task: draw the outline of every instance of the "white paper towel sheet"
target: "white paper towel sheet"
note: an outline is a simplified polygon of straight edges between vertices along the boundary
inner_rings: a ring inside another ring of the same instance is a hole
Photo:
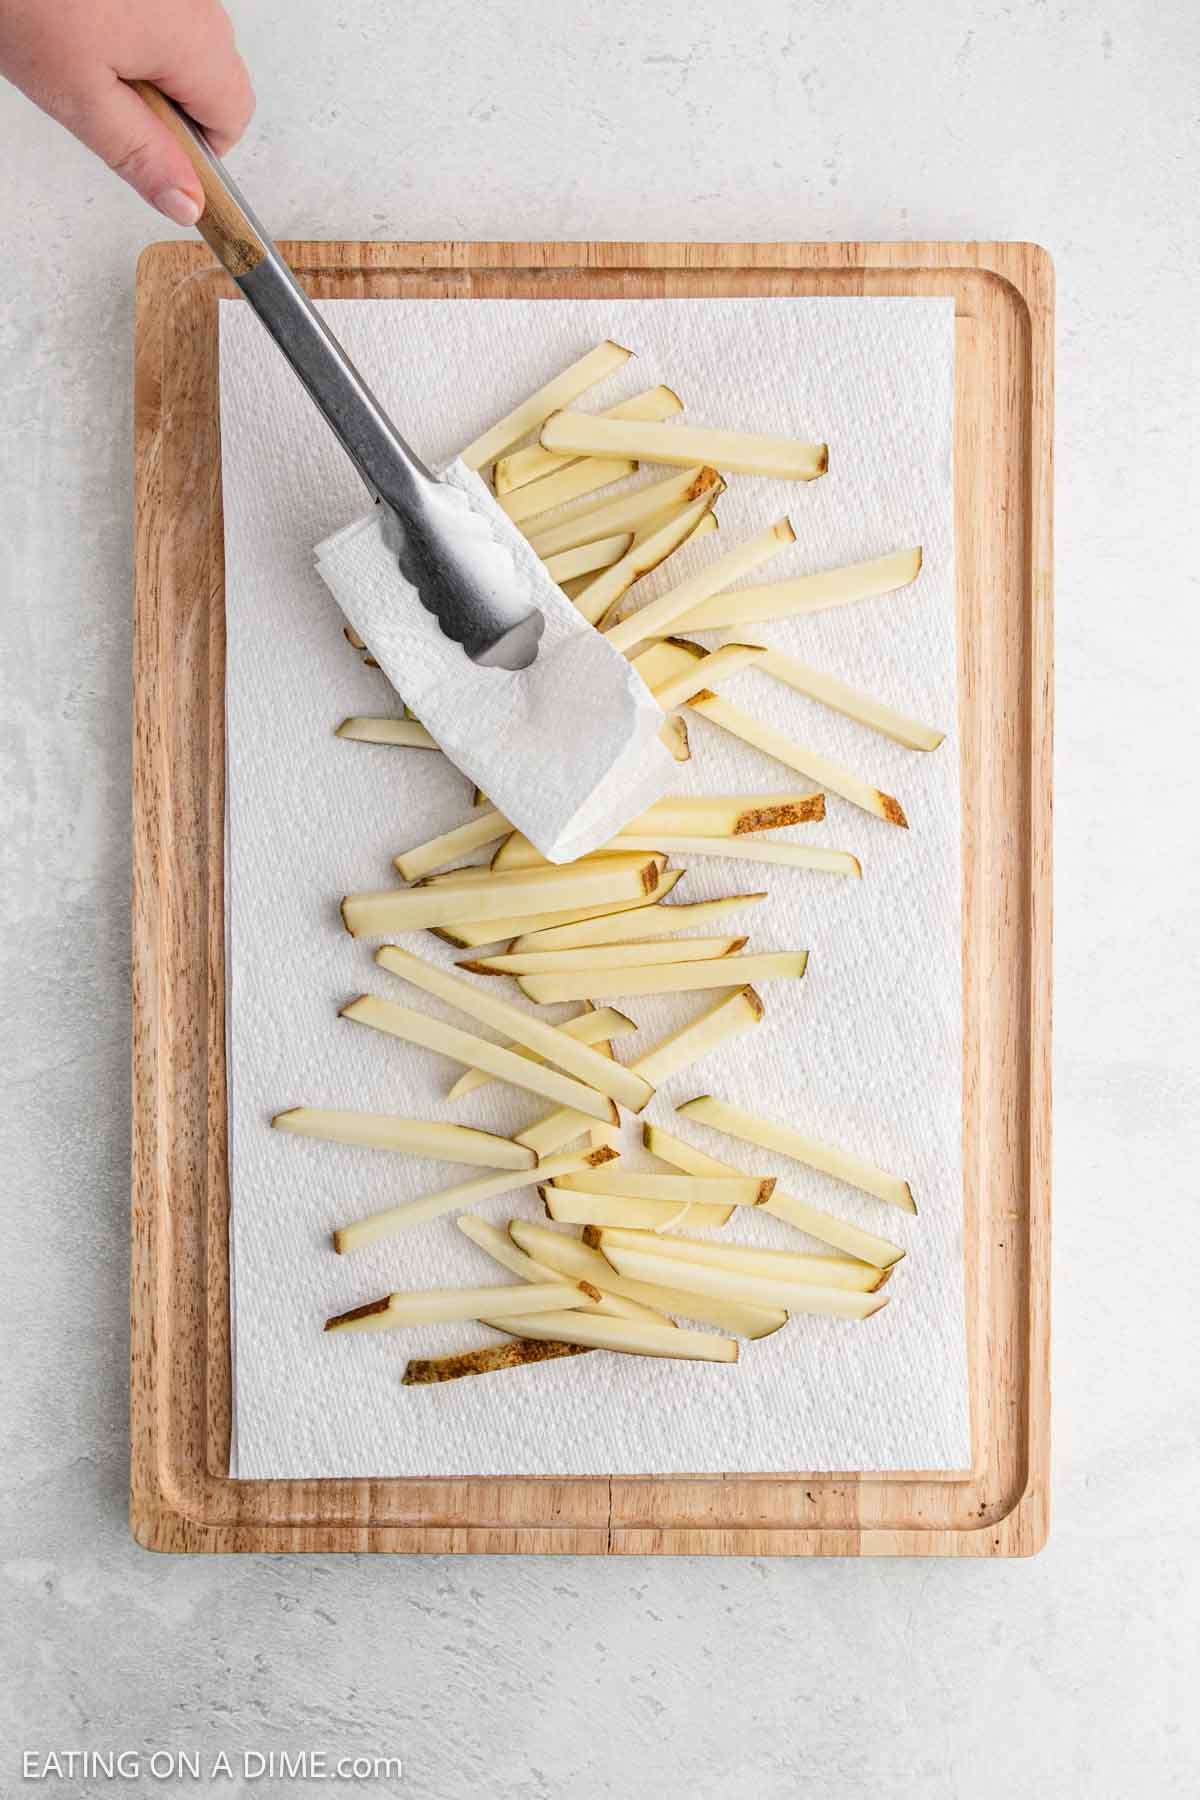
[[[220,309],[227,608],[229,1043],[236,1426],[232,1470],[242,1477],[959,1469],[970,1464],[962,1274],[960,869],[952,498],[953,304],[949,300],[331,302],[327,317],[419,451],[440,462],[594,341],[613,335],[640,355],[587,404],[603,405],[661,379],[682,391],[689,421],[828,439],[831,473],[806,487],[736,477],[720,504],[721,535],[677,556],[652,593],[787,510],[798,542],[750,579],[757,584],[921,543],[923,572],[905,592],[762,629],[762,637],[948,731],[936,753],[912,754],[751,671],[729,684],[729,697],[898,796],[912,825],[903,833],[830,796],[826,823],[786,835],[857,852],[863,881],[712,859],[694,864],[676,894],[681,901],[768,887],[771,899],[744,915],[754,949],[808,947],[805,981],[763,988],[767,1016],[754,1031],[662,1086],[646,1116],[669,1124],[675,1103],[707,1090],[869,1156],[910,1179],[921,1212],[914,1218],[800,1168],[680,1121],[681,1133],[727,1161],[777,1174],[786,1190],[908,1246],[888,1288],[893,1303],[864,1325],[800,1317],[726,1367],[591,1355],[429,1388],[401,1388],[404,1360],[500,1339],[466,1325],[340,1340],[321,1336],[324,1317],[395,1288],[507,1280],[446,1218],[342,1259],[328,1247],[332,1227],[474,1172],[272,1133],[270,1115],[298,1103],[446,1118],[515,1131],[547,1108],[497,1085],[447,1106],[450,1064],[337,1018],[338,1005],[364,989],[439,1011],[372,964],[371,949],[342,932],[336,906],[342,893],[391,884],[391,855],[468,817],[470,786],[437,754],[347,743],[331,735],[343,715],[399,710],[386,684],[347,649],[339,615],[311,565],[312,544],[362,511],[359,483],[246,307]],[[757,791],[801,787],[785,769],[693,717],[693,762],[679,767],[679,791]],[[618,1051],[629,1058],[712,1000],[697,996],[621,1001],[641,1027]],[[815,1248],[777,1222],[742,1210],[728,1232],[740,1241]],[[540,1216],[532,1193],[487,1203],[486,1217]],[[456,953],[425,934],[405,941],[448,965]]]

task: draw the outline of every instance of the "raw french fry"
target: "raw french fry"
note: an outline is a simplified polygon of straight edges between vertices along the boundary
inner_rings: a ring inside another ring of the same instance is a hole
[[[508,1227],[513,1238],[527,1249],[539,1267],[555,1268],[565,1277],[587,1281],[604,1293],[662,1316],[664,1309],[734,1334],[756,1339],[768,1335],[786,1322],[786,1312],[778,1309],[764,1309],[701,1298],[664,1286],[660,1288],[630,1280],[616,1272],[606,1258],[569,1233],[555,1232],[552,1227],[514,1219]],[[657,1243],[672,1241],[652,1232],[633,1233]]]
[[[684,703],[703,688],[711,689],[734,674],[760,661],[766,653],[760,645],[729,643],[707,655],[692,668],[681,672],[652,691],[664,711]]]
[[[514,831],[504,841],[493,855],[490,866],[494,873],[509,873],[520,868],[540,868],[558,866],[550,864],[522,833]],[[667,859],[665,853],[651,850],[644,854],[656,863],[660,874],[665,867]],[[632,854],[630,852],[602,850],[594,854],[596,859],[604,856]],[[463,871],[465,881],[485,878],[470,871]],[[591,859],[590,855],[576,859],[571,865]]]
[[[609,340],[593,349],[543,386],[470,444],[461,454],[461,459],[469,468],[477,470],[496,460],[528,434],[538,429],[551,412],[570,404],[589,388],[616,372],[631,358],[632,352]]]
[[[708,1333],[675,1328],[669,1323],[658,1324],[618,1318],[606,1318],[580,1311],[544,1314],[523,1318],[486,1319],[481,1322],[496,1325],[497,1329],[532,1338],[544,1337],[627,1354],[731,1363],[738,1361],[737,1341]]]
[[[335,733],[340,738],[362,742],[430,750],[436,750],[440,747],[421,724],[409,719],[382,717],[351,716],[342,721]]]
[[[767,647],[756,665],[766,674],[815,701],[913,750],[931,752],[943,742],[945,734],[912,718],[779,650]]]
[[[727,1135],[792,1158],[831,1177],[847,1183],[911,1214],[918,1210],[907,1181],[852,1153],[807,1137],[790,1127],[761,1117],[705,1094],[683,1104],[676,1111]]]
[[[627,1168],[623,1163],[615,1166],[584,1170],[557,1178],[555,1188],[590,1195],[604,1195],[641,1200],[659,1200],[672,1203],[677,1207],[699,1203],[712,1206],[759,1206],[769,1199],[776,1185],[774,1178],[699,1176],[668,1174]]]
[[[511,824],[498,811],[490,810],[479,814],[461,826],[402,853],[394,857],[394,866],[404,880],[414,881],[454,860],[501,838],[512,830]]]
[[[704,902],[667,906],[657,903],[622,916],[611,915],[534,930],[517,936],[508,946],[509,954],[611,945],[652,939],[700,925],[707,925],[731,912],[756,904],[767,897],[765,891],[729,896]]]
[[[665,798],[629,822],[620,834],[652,835],[655,831],[691,837],[716,837],[739,836],[819,821],[824,817],[824,794],[785,792],[776,793],[679,796]]]
[[[502,1371],[565,1357],[571,1357],[589,1353],[589,1346],[516,1338],[509,1341],[439,1358],[408,1360],[402,1379],[402,1385],[431,1385],[476,1375]]]
[[[677,624],[687,631],[731,628],[814,612],[895,591],[911,583],[921,570],[922,550],[917,546],[856,564],[785,581],[719,594],[703,602]]]
[[[653,1095],[652,1085],[588,1045],[494,994],[395,946],[385,946],[376,953],[376,961],[387,970],[487,1026],[507,1033],[520,1045],[536,1052],[580,1082],[640,1112]],[[538,1067],[506,1051],[503,1055],[532,1070]],[[572,1105],[580,1104],[566,1095],[552,1095]],[[607,1109],[592,1114],[607,1119]],[[483,1061],[470,1065],[488,1069]]]
[[[561,1310],[564,1305],[564,1286],[559,1280],[552,1283],[428,1290],[423,1292],[398,1292],[326,1320],[325,1332],[361,1332],[476,1319],[482,1309],[495,1317]],[[574,1297],[590,1300],[592,1294],[577,1286]]]
[[[742,432],[686,427],[676,425],[607,420],[561,410],[547,418],[539,434],[543,447],[559,453],[616,458],[634,456],[641,460],[676,466],[704,462],[732,472],[807,481],[826,473],[828,466],[828,446]]]
[[[688,837],[656,832],[653,839],[667,853],[686,857],[705,856],[733,860],[742,860],[807,869],[857,878],[861,878],[861,863],[852,853],[829,848],[776,842],[756,834],[730,838],[697,835]],[[632,851],[651,840],[639,836],[621,837],[612,840],[606,848],[607,854]],[[602,858],[591,866],[604,866]]]
[[[671,518],[679,516],[686,509],[679,506],[671,506],[649,519],[634,535],[636,540],[640,541]],[[691,535],[690,541],[695,541],[719,531],[719,521],[715,510],[710,510],[700,521]]]
[[[637,530],[675,506],[690,505],[712,488],[717,498],[724,489],[724,482],[715,468],[699,466],[623,494],[599,506],[581,510],[541,530],[528,534],[531,547],[543,558],[620,531]]]
[[[695,1263],[676,1261],[668,1266],[661,1258],[644,1252],[613,1246],[605,1253],[618,1272],[653,1285],[657,1280],[666,1279],[673,1288],[745,1304],[782,1307],[790,1313],[802,1313],[857,1320],[868,1318],[888,1304],[888,1296],[831,1287],[826,1288]]]
[[[636,902],[654,895],[661,877],[658,865],[643,855],[613,857],[603,862],[549,867],[495,876],[478,884],[433,884],[406,890],[387,890],[345,897],[342,903],[343,922],[352,936],[384,935],[453,924],[459,921],[481,922],[489,918],[506,919],[574,906],[598,906],[604,903]]]
[[[625,652],[647,638],[662,635],[702,600],[721,590],[795,541],[795,531],[785,516],[744,543],[735,546],[678,585],[607,628],[605,635],[614,647]]]
[[[435,929],[434,935],[461,948],[474,948],[503,941],[514,935],[584,923],[603,918],[614,919],[628,912],[640,911],[657,904],[677,886],[684,871],[668,871],[662,875],[652,894],[641,894],[636,900],[585,907],[566,908],[551,912],[481,921],[465,921],[446,928]]]
[[[845,1288],[863,1292],[875,1292],[890,1276],[891,1272],[853,1258],[809,1254],[762,1247],[621,1228],[588,1226],[584,1232],[584,1242],[606,1256],[609,1247],[642,1251],[661,1257],[669,1264],[682,1260],[763,1276],[779,1277],[814,1286]],[[671,1280],[669,1269],[664,1274],[664,1280]]]
[[[667,719],[659,733],[659,737],[676,761],[683,762],[690,760],[690,747],[686,723],[682,717],[674,715]]]
[[[762,1210],[807,1234],[842,1251],[847,1255],[887,1271],[906,1255],[903,1247],[812,1206],[777,1189]],[[643,1133],[644,1146],[650,1153],[688,1173],[704,1174],[739,1173],[734,1167],[697,1149],[661,1127],[646,1124]]]
[[[497,462],[494,472],[494,485],[497,495],[502,495],[556,472],[575,459],[545,450],[538,444],[517,451]],[[602,411],[597,416],[630,420],[663,421],[681,412],[684,404],[672,389],[660,384]]]
[[[439,1053],[468,1066],[481,1068],[500,1079],[606,1122],[616,1123],[614,1102],[603,1094],[547,1065],[534,1063],[484,1039],[424,1013],[369,995],[362,995],[341,1010],[340,1016]]]
[[[586,619],[595,624],[601,623],[609,610],[638,579],[655,569],[690,538],[715,501],[718,489],[712,485],[684,510],[635,540],[629,551],[617,562],[597,575],[576,597],[575,604]]]
[[[477,1203],[551,1178],[558,1173],[568,1173],[588,1165],[588,1158],[612,1153],[589,1150],[545,1160],[540,1165],[540,1172],[526,1170],[479,1177],[362,1218],[333,1232],[333,1246],[339,1255],[390,1237],[405,1229],[459,1209],[468,1210]]]
[[[567,1290],[562,1303],[568,1307],[576,1304],[570,1290],[579,1288],[577,1281],[529,1255],[514,1242],[510,1235],[473,1214],[460,1214],[456,1222],[460,1231],[495,1261],[524,1281],[537,1284],[556,1283]],[[661,1318],[661,1312],[607,1295],[600,1289],[600,1297],[595,1304],[595,1311],[611,1316],[634,1317],[656,1321]]]
[[[547,558],[543,562],[547,572],[556,582],[560,583],[609,567],[626,554],[633,542],[633,534],[626,532],[595,541]]]
[[[628,659],[652,692],[677,675],[693,671],[695,665],[708,657],[709,653],[704,647],[685,638],[672,636],[652,642]]]
[[[549,1216],[562,1223],[579,1224],[613,1224],[633,1227],[665,1230],[685,1224],[694,1229],[718,1229],[728,1222],[733,1210],[732,1206],[611,1196],[579,1194],[550,1185],[540,1189]]]
[[[719,696],[707,692],[691,698],[689,705],[693,710],[728,732],[873,815],[895,825],[907,828],[907,819],[899,802],[828,759],[813,752]]]
[[[746,986],[731,994],[721,996],[694,1020],[670,1034],[632,1064],[634,1070],[656,1086],[695,1063],[711,1051],[757,1025],[765,1014],[764,1003],[752,987]],[[518,1134],[517,1141],[524,1142],[524,1137]]]
[[[515,1136],[515,1141],[531,1149],[542,1159],[562,1150],[583,1134],[588,1134],[592,1147],[599,1147],[596,1143],[597,1129],[593,1119],[573,1108],[557,1108]],[[610,1147],[616,1150],[619,1145],[619,1132],[613,1130]]]
[[[571,461],[557,473],[500,497],[498,503],[514,524],[522,524],[570,501],[612,485],[637,472],[637,461],[606,461],[585,458]]]
[[[739,986],[747,980],[800,980],[806,971],[807,951],[795,951],[731,956],[704,962],[669,965],[656,968],[621,967],[579,971],[560,975],[519,976],[517,983],[526,996],[541,1005],[581,998],[593,999],[627,995],[673,993]]]
[[[578,1017],[560,1024],[557,1029],[583,1043],[594,1045],[606,1044],[610,1038],[636,1030],[635,1023],[614,1008],[590,1009]],[[491,1083],[495,1078],[480,1070],[469,1069],[457,1080],[447,1094],[447,1099],[455,1099]],[[540,1055],[513,1042],[504,1046],[516,1054],[538,1061],[545,1061]]]
[[[526,1169],[535,1165],[536,1157],[525,1147],[485,1131],[457,1125],[371,1113],[307,1107],[297,1107],[276,1115],[271,1121],[273,1128],[297,1135],[351,1145],[406,1152],[418,1156],[493,1168]]]
[[[458,965],[480,974],[523,975],[583,972],[614,967],[622,968],[708,961],[737,954],[749,940],[743,936],[724,938],[695,938],[539,952],[505,954]]]

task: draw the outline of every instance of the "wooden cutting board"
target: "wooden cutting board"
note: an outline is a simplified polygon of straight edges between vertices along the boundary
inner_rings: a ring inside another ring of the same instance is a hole
[[[156,244],[142,256],[137,277],[135,404],[132,1411],[131,1524],[138,1543],[163,1551],[371,1550],[517,1553],[801,1555],[1018,1555],[1038,1550],[1048,1531],[1049,1383],[1052,269],[1045,252],[1026,244],[412,244],[333,241],[282,246],[313,297],[626,297],[953,295],[958,309],[956,503],[963,832],[964,1188],[973,1459],[965,1477],[912,1472],[704,1477],[415,1479],[242,1482],[229,1480],[230,1387],[223,887],[224,747],[224,598],[218,414],[217,301],[237,294],[201,244]]]

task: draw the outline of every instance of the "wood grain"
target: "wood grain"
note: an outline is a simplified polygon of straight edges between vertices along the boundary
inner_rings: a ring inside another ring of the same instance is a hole
[[[778,1555],[1024,1555],[1039,1549],[1048,1531],[1051,884],[1051,574],[1053,269],[1045,253],[1031,244],[513,244],[297,242],[280,247],[314,297],[694,297],[740,295],[953,295],[958,313],[956,487],[963,834],[964,1171],[973,1457],[970,1472],[710,1477],[231,1482],[227,1477],[230,1395],[223,934],[224,628],[215,302],[237,293],[200,244],[164,243],[145,252],[138,269],[135,386],[134,1080],[131,1525],[139,1544],[168,1551],[374,1551]]]

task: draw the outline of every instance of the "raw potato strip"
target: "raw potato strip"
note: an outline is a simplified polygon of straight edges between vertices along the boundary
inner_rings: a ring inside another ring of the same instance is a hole
[[[765,891],[667,907],[658,903],[623,917],[604,917],[536,930],[520,935],[509,944],[509,954],[574,948],[603,947],[664,937],[696,925],[707,924],[730,913],[758,903],[767,897]]]
[[[717,496],[717,488],[711,487],[680,513],[635,540],[629,551],[617,562],[597,575],[576,597],[575,603],[584,617],[594,624],[600,624],[613,606],[638,579],[654,570],[689,539],[710,510]]]
[[[819,1287],[835,1287],[873,1293],[890,1278],[890,1272],[855,1259],[805,1253],[613,1227],[587,1227],[583,1239],[606,1256],[608,1247],[638,1250],[663,1258],[669,1265],[682,1260],[764,1276],[780,1277]]]
[[[727,1223],[734,1209],[730,1206],[644,1199],[622,1196],[605,1196],[575,1193],[550,1185],[540,1189],[549,1216],[559,1222],[582,1225],[620,1225],[629,1227],[665,1230],[685,1223],[696,1229],[719,1229]]]
[[[660,516],[673,507],[690,505],[712,488],[717,498],[724,490],[724,483],[716,468],[698,466],[618,496],[600,506],[580,511],[540,531],[529,534],[530,546],[543,558],[619,531],[637,530],[653,521],[657,525]]]
[[[655,969],[625,967],[578,971],[572,974],[519,976],[518,985],[531,1000],[543,1005],[563,1001],[633,995],[676,993],[739,986],[747,981],[800,980],[806,971],[808,951],[784,951],[724,957],[705,962],[668,965]]]
[[[673,1287],[707,1296],[750,1305],[783,1307],[789,1312],[858,1320],[868,1318],[888,1304],[888,1296],[836,1288],[826,1288],[694,1263],[673,1262],[668,1266],[659,1256],[613,1246],[606,1254],[619,1273],[653,1284],[667,1276]]]
[[[588,1165],[590,1157],[605,1154],[601,1152],[583,1151],[542,1162],[538,1169],[479,1177],[362,1218],[333,1232],[333,1248],[340,1254],[383,1240],[411,1226],[424,1223],[456,1209],[467,1210],[479,1202],[551,1179],[556,1173],[569,1173]]]
[[[757,664],[763,672],[809,698],[887,737],[909,749],[928,752],[937,748],[944,740],[944,733],[904,715],[869,695],[774,648],[767,648]]]
[[[767,653],[762,646],[730,642],[707,655],[692,668],[681,672],[652,691],[656,700],[665,711],[684,703],[703,688],[710,688],[740,671],[761,661]]]
[[[527,521],[573,500],[614,484],[636,473],[639,465],[634,461],[604,461],[596,459],[581,459],[570,463],[556,474],[500,498],[498,504],[514,524],[522,525]]]
[[[656,1046],[635,1061],[633,1069],[656,1087],[664,1081],[692,1065],[712,1050],[759,1024],[765,1013],[764,1003],[752,987],[746,986],[731,994],[721,996],[694,1020],[670,1034]],[[522,1134],[517,1134],[516,1141],[526,1142]]]
[[[673,636],[655,641],[629,659],[633,667],[652,691],[677,675],[693,669],[694,665],[707,657],[709,653],[704,647],[687,639]]]
[[[922,550],[916,546],[870,560],[790,580],[717,595],[698,606],[678,624],[687,631],[732,628],[815,612],[892,592],[911,584],[921,570]]]
[[[731,472],[807,481],[823,475],[828,470],[828,446],[766,435],[661,424],[606,420],[590,415],[559,411],[546,420],[539,437],[543,447],[560,453],[615,458],[631,457],[676,466],[706,462]]]
[[[431,1385],[472,1376],[518,1368],[560,1358],[588,1354],[591,1347],[547,1340],[543,1341],[519,1338],[465,1352],[433,1359],[409,1359],[401,1380],[404,1386]]]
[[[778,1188],[761,1210],[805,1233],[879,1269],[889,1270],[906,1255],[903,1247],[810,1205],[789,1194],[781,1193]],[[650,1153],[688,1173],[704,1174],[739,1173],[734,1167],[695,1148],[661,1127],[646,1125],[643,1134],[644,1146]]]
[[[551,413],[570,404],[589,388],[615,373],[628,362],[634,353],[607,339],[572,364],[521,403],[463,450],[460,457],[469,469],[477,470],[496,460],[528,434],[538,429]]]
[[[659,734],[660,739],[676,761],[683,762],[690,760],[690,748],[686,724],[683,718],[676,714],[667,719]]]
[[[701,1299],[664,1286],[660,1288],[633,1281],[617,1273],[607,1259],[570,1234],[555,1232],[551,1227],[514,1219],[509,1226],[510,1235],[534,1257],[536,1267],[549,1267],[574,1280],[585,1280],[604,1293],[621,1297],[624,1303],[638,1305],[645,1310],[670,1311],[728,1332],[754,1339],[766,1336],[786,1323],[786,1312]],[[649,1239],[656,1244],[670,1241],[650,1231],[632,1234]]]
[[[538,1261],[521,1249],[506,1232],[473,1214],[460,1214],[456,1222],[461,1232],[495,1261],[525,1282],[542,1284],[555,1283],[565,1290],[564,1304],[575,1305],[569,1291],[579,1283],[554,1268]],[[608,1297],[602,1296],[595,1304],[595,1310],[606,1315],[641,1318],[657,1322],[662,1316],[655,1309]]]
[[[519,1336],[552,1339],[620,1353],[692,1360],[734,1363],[738,1360],[738,1342],[709,1333],[680,1329],[665,1321],[662,1325],[626,1319],[600,1317],[579,1312],[547,1313],[526,1318],[485,1319],[480,1322]]]
[[[556,1188],[589,1195],[602,1195],[641,1200],[669,1201],[678,1208],[690,1205],[756,1207],[769,1199],[776,1184],[774,1178],[697,1176],[631,1169],[620,1166],[584,1170],[557,1178]]]
[[[790,1127],[763,1118],[705,1094],[681,1105],[677,1111],[738,1140],[787,1156],[832,1178],[841,1180],[913,1215],[917,1210],[908,1182],[855,1154],[809,1138]]]
[[[678,517],[686,508],[677,506],[667,508],[647,521],[634,535],[636,541],[642,541],[660,525],[668,522],[671,518]],[[692,533],[689,541],[693,542],[719,530],[719,521],[715,510],[710,510],[700,521]]]
[[[473,948],[502,941],[519,934],[590,922],[594,920],[616,918],[628,912],[641,911],[658,904],[682,879],[684,870],[664,872],[652,895],[640,895],[636,900],[476,922],[462,922],[452,927],[435,930],[434,935],[461,948]]]
[[[624,826],[621,834],[649,835],[657,831],[673,835],[713,837],[738,836],[818,821],[824,818],[824,794],[781,791],[755,794],[674,796],[663,799]]]
[[[611,1037],[637,1030],[635,1023],[614,1008],[594,1009],[590,1008],[584,1013],[559,1025],[558,1029],[580,1042],[593,1045],[607,1044]],[[492,1082],[495,1078],[478,1069],[469,1069],[457,1080],[446,1095],[448,1099],[456,1099]],[[543,1056],[510,1042],[505,1048],[535,1061],[544,1061]]]
[[[632,546],[633,534],[627,532],[608,537],[544,559],[545,570],[556,582],[561,583],[608,567],[620,560]]]
[[[615,648],[626,652],[645,639],[662,635],[699,602],[726,587],[795,541],[795,531],[785,516],[740,545],[735,546],[675,587],[608,628],[604,634]]]
[[[542,1160],[559,1151],[585,1133],[590,1134],[591,1148],[599,1148],[596,1142],[597,1133],[594,1120],[576,1109],[568,1108],[557,1108],[514,1137],[514,1141],[533,1150]],[[617,1149],[619,1142],[619,1132],[614,1130],[610,1147]]]
[[[520,1045],[534,1051],[584,1084],[640,1112],[653,1096],[653,1086],[591,1047],[500,997],[395,946],[385,946],[376,953],[376,960],[383,968],[488,1027],[506,1032]],[[608,1119],[607,1108],[593,1116]],[[524,1060],[506,1051],[517,1064]]]
[[[521,866],[533,871],[545,872],[557,868],[572,867],[576,864],[557,865],[542,857],[523,835],[514,831],[493,855],[490,863],[456,867],[422,878],[415,886],[422,888],[433,886],[444,888],[476,887],[492,883],[501,875],[507,880],[514,879],[511,844],[516,841],[527,847],[521,857]],[[644,863],[655,864],[659,875],[667,859],[663,853],[650,852],[643,858]],[[628,861],[635,854],[615,852],[611,855],[624,855]],[[655,872],[652,868],[651,879]]]
[[[828,759],[813,752],[719,696],[707,692],[691,699],[689,704],[693,710],[728,732],[873,815],[907,829],[907,819],[899,802]]]
[[[453,924],[461,920],[478,922],[561,909],[567,906],[599,906],[606,902],[636,902],[655,893],[660,873],[657,864],[637,856],[610,858],[604,862],[550,867],[495,876],[480,884],[431,884],[406,890],[386,890],[344,897],[341,908],[343,921],[351,936],[384,935]]]
[[[501,838],[512,830],[510,822],[496,810],[490,810],[479,814],[461,826],[402,853],[394,857],[394,865],[403,880],[413,881]]]
[[[485,1131],[453,1124],[422,1121],[390,1115],[298,1106],[275,1116],[270,1123],[276,1129],[300,1136],[351,1145],[403,1152],[429,1158],[493,1168],[525,1169],[533,1166],[537,1159],[524,1147]]]
[[[543,1064],[535,1064],[482,1038],[428,1015],[371,995],[362,995],[341,1009],[340,1016],[446,1056],[462,1064],[479,1067],[505,1081],[609,1123],[617,1123],[615,1104],[596,1090]]]
[[[857,878],[861,877],[861,863],[852,853],[829,848],[776,842],[754,834],[731,838],[702,835],[686,837],[655,833],[653,841],[669,854],[688,856],[707,856],[802,868]],[[606,848],[607,855],[633,850],[652,841],[648,838],[622,836],[612,840]],[[593,866],[604,866],[601,858]]]
[[[457,965],[479,974],[522,975],[585,972],[613,967],[625,968],[709,961],[739,953],[748,941],[747,936],[723,938],[690,938],[634,944],[586,947],[570,950],[507,954]]]
[[[352,716],[342,720],[334,735],[346,740],[438,751],[439,746],[423,726],[413,720],[384,717]]]
[[[475,1319],[483,1307],[495,1316],[520,1314],[522,1309],[533,1314],[558,1310],[564,1305],[564,1289],[561,1281],[535,1285],[442,1289],[396,1293],[326,1320],[325,1332],[364,1332]],[[574,1298],[591,1299],[591,1295],[578,1287]]]
[[[499,496],[554,473],[574,460],[571,456],[558,454],[545,450],[538,444],[517,451],[497,462],[494,472],[494,489]],[[671,388],[661,384],[599,412],[599,417],[661,422],[683,411],[683,402]]]

